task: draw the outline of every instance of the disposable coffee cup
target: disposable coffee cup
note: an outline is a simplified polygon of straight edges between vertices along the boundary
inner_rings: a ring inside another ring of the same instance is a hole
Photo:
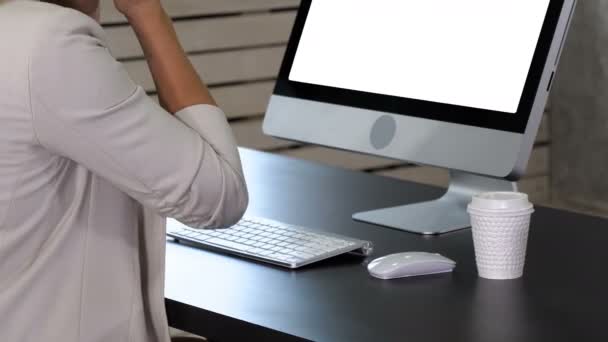
[[[514,279],[523,276],[529,228],[531,215],[534,211],[533,206],[529,201],[527,194],[515,192],[489,192],[475,195],[467,210],[470,215],[477,268],[480,277],[488,279]]]

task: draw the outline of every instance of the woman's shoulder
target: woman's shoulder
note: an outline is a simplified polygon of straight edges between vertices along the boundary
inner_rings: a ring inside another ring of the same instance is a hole
[[[53,40],[67,35],[76,34],[84,34],[94,36],[101,39],[105,38],[102,27],[94,20],[90,17],[82,13],[75,10],[39,1],[18,1],[0,2],[0,27],[5,26],[9,26],[3,28],[17,35],[28,35],[33,39],[40,41]],[[2,16],[8,19],[2,21]],[[22,37],[24,40],[28,37]]]

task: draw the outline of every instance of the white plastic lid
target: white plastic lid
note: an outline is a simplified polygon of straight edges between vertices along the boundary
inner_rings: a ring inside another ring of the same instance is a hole
[[[511,211],[524,210],[532,208],[532,204],[529,202],[527,194],[516,192],[486,192],[474,196],[470,205],[470,208],[480,210],[493,210],[504,211],[502,210]]]

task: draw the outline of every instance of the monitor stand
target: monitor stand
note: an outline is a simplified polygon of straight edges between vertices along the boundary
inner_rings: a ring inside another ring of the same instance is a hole
[[[364,222],[425,235],[437,235],[470,227],[470,220],[466,209],[473,196],[478,193],[492,191],[517,191],[517,184],[506,180],[487,177],[456,171],[450,171],[450,184],[446,193],[437,200],[375,210],[353,214],[353,219]]]

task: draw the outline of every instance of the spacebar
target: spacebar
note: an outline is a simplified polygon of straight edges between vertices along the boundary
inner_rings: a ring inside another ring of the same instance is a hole
[[[253,247],[243,244],[232,241],[225,240],[217,238],[212,238],[210,239],[205,241],[205,243],[210,243],[219,246],[226,247],[237,250],[246,251],[252,248]]]

